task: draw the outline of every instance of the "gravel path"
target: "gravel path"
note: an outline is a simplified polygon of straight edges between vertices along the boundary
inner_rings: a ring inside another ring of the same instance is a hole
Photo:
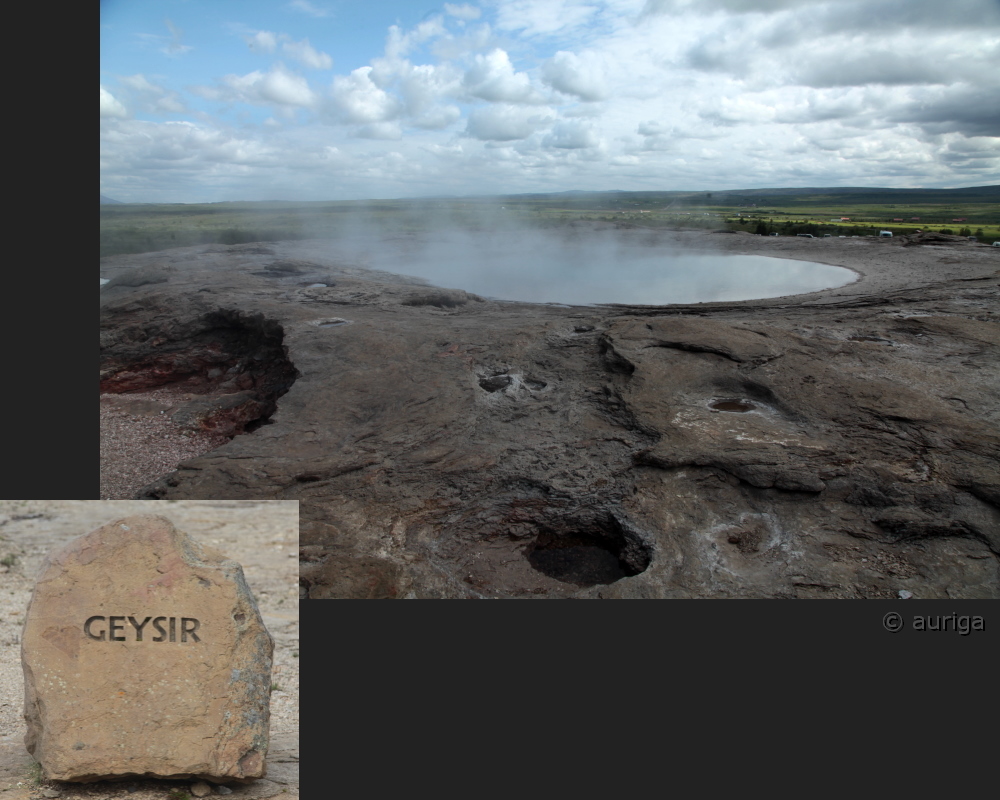
[[[270,747],[267,778],[245,786],[231,785],[231,798],[298,798],[298,647],[298,503],[294,501],[4,501],[0,501],[0,800],[23,800],[47,797],[80,798],[130,798],[136,800],[189,797],[191,781],[130,780],[79,785],[38,780],[38,767],[24,748],[23,681],[20,659],[20,636],[33,585],[44,556],[53,549],[114,519],[139,513],[161,513],[200,542],[214,547],[242,564],[264,620],[275,641],[272,682],[278,685],[271,695]]]
[[[134,498],[142,487],[175,470],[181,461],[201,455],[229,441],[229,437],[208,433],[186,431],[172,421],[171,412],[192,396],[165,389],[158,389],[149,392],[122,394],[102,394],[100,408],[100,496],[102,500]]]

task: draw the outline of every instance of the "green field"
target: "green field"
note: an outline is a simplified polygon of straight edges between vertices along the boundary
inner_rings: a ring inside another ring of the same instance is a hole
[[[389,234],[457,227],[471,229],[509,223],[531,227],[559,227],[583,220],[654,229],[728,229],[762,233],[864,236],[888,229],[897,235],[922,230],[977,236],[981,242],[1000,240],[1000,186],[949,190],[873,190],[851,189],[759,190],[734,192],[621,192],[541,194],[472,198],[329,202],[239,202],[204,204],[110,204],[101,206],[101,256],[155,251],[169,248],[211,243],[228,244],[308,238],[338,238],[368,231]]]

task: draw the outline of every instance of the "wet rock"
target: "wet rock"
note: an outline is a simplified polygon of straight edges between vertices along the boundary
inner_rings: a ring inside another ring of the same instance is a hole
[[[49,779],[82,782],[133,775],[172,778],[250,779],[264,776],[268,740],[269,690],[273,645],[239,565],[181,533],[163,516],[137,516],[119,520],[78,538],[48,556],[36,584],[26,618],[22,644],[25,692],[26,745]]]

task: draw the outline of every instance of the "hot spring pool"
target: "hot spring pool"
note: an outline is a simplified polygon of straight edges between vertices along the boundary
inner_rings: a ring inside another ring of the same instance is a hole
[[[439,287],[461,289],[490,299],[580,305],[609,303],[654,305],[759,299],[806,293],[846,285],[859,277],[850,269],[805,261],[754,255],[711,254],[656,247],[612,244],[600,239],[553,242],[547,238],[527,236],[522,240],[499,241],[496,237],[424,244],[376,261],[372,266],[391,272],[419,277]]]

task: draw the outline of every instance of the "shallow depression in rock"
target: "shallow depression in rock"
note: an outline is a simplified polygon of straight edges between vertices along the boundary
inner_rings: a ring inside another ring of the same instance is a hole
[[[742,413],[753,410],[755,406],[748,402],[737,400],[718,400],[710,403],[709,407],[714,410],[719,411]]]
[[[502,300],[568,304],[602,304],[609,303],[655,305],[756,299],[801,294],[841,286],[857,280],[857,274],[849,269],[812,262],[755,255],[737,255],[678,250],[667,245],[625,243],[613,237],[570,237],[538,234],[506,238],[484,235],[424,242],[398,253],[381,255],[370,265],[386,271],[415,276],[439,286],[460,289],[485,297]]]

